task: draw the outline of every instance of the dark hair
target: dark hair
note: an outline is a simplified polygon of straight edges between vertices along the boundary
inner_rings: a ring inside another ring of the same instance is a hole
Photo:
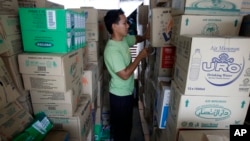
[[[106,28],[110,34],[113,34],[112,25],[112,24],[116,24],[120,21],[120,17],[119,16],[124,14],[123,10],[121,9],[118,9],[114,10],[109,10],[104,18],[104,20]]]

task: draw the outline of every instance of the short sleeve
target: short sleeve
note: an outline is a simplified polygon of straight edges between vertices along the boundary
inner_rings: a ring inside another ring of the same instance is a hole
[[[136,43],[136,37],[133,35],[127,35],[125,38],[130,48],[132,46]]]

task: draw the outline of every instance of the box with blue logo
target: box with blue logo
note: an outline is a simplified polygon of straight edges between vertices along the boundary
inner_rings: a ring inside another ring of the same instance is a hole
[[[165,129],[166,127],[167,120],[168,116],[170,95],[170,83],[164,82],[165,81],[160,81],[159,88],[159,92],[157,97],[156,112],[156,116],[158,127],[161,129]]]
[[[242,0],[172,0],[172,4],[173,12],[174,15],[188,14],[201,15],[228,15],[226,16],[238,15],[240,14],[240,10],[242,5]]]
[[[250,42],[250,37],[230,37],[224,36],[216,37],[197,35],[181,35],[177,46],[176,57],[176,63],[175,67],[174,76],[175,80],[180,88],[181,92],[186,95],[202,95],[225,96],[248,96],[250,91],[250,50],[249,46]]]
[[[25,52],[42,52],[53,53],[51,52],[58,53],[65,53],[85,46],[85,21],[84,14],[75,12],[71,10],[61,9],[39,8],[19,8],[19,12],[21,29],[23,44]]]

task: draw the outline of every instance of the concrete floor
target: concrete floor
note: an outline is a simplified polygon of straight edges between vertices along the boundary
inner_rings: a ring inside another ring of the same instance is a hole
[[[138,106],[138,103],[135,99],[135,102],[133,112],[133,127],[131,136],[131,140],[129,141],[145,141],[144,136],[142,125],[141,119]]]

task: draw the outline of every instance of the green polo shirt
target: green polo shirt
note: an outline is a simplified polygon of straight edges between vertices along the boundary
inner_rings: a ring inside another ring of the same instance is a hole
[[[133,73],[127,80],[124,80],[117,75],[116,73],[120,71],[125,69],[130,64],[132,60],[129,47],[133,46],[135,44],[136,40],[134,35],[126,35],[128,36],[124,37],[122,41],[119,41],[109,40],[106,45],[104,52],[104,61],[107,68],[111,76],[111,78],[109,86],[109,91],[113,94],[117,95],[118,96],[124,96],[131,95],[133,91],[134,87],[134,77]]]

